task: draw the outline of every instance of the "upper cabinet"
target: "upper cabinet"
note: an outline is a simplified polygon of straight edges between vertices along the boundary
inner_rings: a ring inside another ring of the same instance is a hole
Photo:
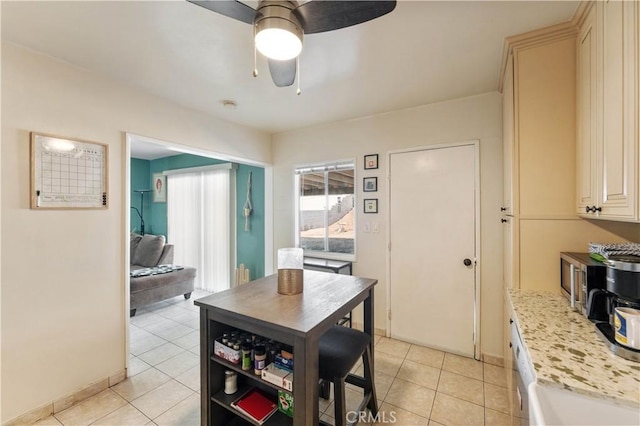
[[[586,218],[640,222],[640,200],[639,175],[640,170],[638,125],[640,82],[639,78],[640,44],[640,4],[636,2],[607,1],[594,3],[580,26],[577,49],[577,213]]]
[[[591,7],[579,31],[577,42],[577,103],[576,107],[577,113],[577,186],[576,190],[577,198],[577,212],[581,214],[590,212],[592,207],[598,204],[597,197],[597,149],[596,145],[597,135],[596,125],[597,121],[595,97],[597,93],[596,82],[597,69],[596,60],[596,48],[597,44],[595,32],[595,7]]]

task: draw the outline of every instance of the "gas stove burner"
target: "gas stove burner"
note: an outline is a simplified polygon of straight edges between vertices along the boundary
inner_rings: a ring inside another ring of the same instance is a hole
[[[608,322],[596,322],[595,325],[597,333],[600,337],[614,354],[631,361],[640,362],[640,350],[635,349],[623,346],[615,340],[614,330]]]

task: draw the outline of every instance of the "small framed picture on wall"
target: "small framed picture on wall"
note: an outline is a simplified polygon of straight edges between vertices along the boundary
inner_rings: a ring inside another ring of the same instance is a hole
[[[378,169],[378,154],[372,154],[368,155],[364,155],[364,169]]]
[[[153,202],[160,203],[164,203],[167,201],[166,180],[166,176],[161,173],[153,173]]]
[[[365,199],[364,202],[364,213],[378,213],[378,199]]]
[[[363,191],[366,192],[376,192],[377,190],[377,177],[366,177],[364,178],[363,179]]]

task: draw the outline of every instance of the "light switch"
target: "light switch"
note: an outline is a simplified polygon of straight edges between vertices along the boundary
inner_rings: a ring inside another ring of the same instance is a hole
[[[364,232],[367,233],[371,231],[370,227],[370,223],[368,222],[364,222],[363,227]]]
[[[374,233],[378,233],[379,231],[379,226],[378,222],[373,222],[372,225],[372,232]]]

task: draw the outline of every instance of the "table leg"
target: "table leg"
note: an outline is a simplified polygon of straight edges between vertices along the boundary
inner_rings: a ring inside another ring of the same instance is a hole
[[[205,309],[200,309],[200,378],[201,388],[200,392],[201,398],[201,426],[207,426],[209,422],[209,400],[210,390],[208,386],[209,382],[209,369],[208,338],[209,332],[208,328],[209,324],[208,317],[208,311]]]
[[[364,300],[364,332],[370,335],[370,341],[369,345],[370,349],[370,359],[371,363],[370,367],[371,381],[374,385],[372,389],[372,396],[367,406],[374,415],[378,413],[377,398],[375,387],[375,382],[374,341],[375,337],[374,326],[374,293],[373,288],[370,288],[368,297]],[[365,368],[365,382],[369,373]]]
[[[319,419],[319,400],[319,365],[318,344],[317,339],[305,339],[297,336],[294,340],[294,381],[293,385],[294,405],[294,425],[300,425],[313,426],[318,425]]]

